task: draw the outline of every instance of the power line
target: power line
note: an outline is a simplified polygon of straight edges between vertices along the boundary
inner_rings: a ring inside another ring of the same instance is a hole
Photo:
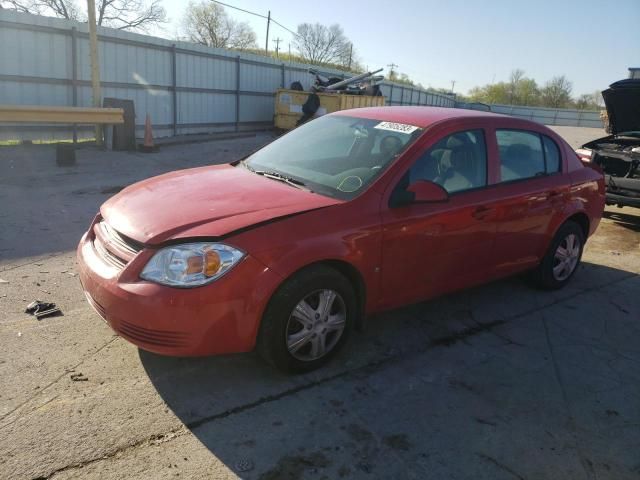
[[[266,19],[268,18],[267,16],[254,12],[237,7],[227,4],[217,0],[210,0],[214,3],[215,3],[237,10],[256,16]]]
[[[293,35],[297,37],[301,36],[300,35],[281,24],[272,18],[271,17],[271,21],[287,31]]]
[[[245,13],[269,20],[269,17],[255,12],[244,9],[216,0],[209,0],[211,1],[229,8],[244,12]],[[270,21],[274,23],[290,33],[295,36],[300,36],[296,32],[283,25],[272,17],[271,16]]]

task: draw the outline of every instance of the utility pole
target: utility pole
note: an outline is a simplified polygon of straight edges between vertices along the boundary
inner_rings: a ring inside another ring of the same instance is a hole
[[[400,65],[394,64],[396,63],[392,63],[388,65],[387,65],[390,69],[389,77],[392,82],[395,74],[395,69]]]
[[[265,49],[265,55],[269,56],[268,55],[268,48],[269,36],[270,20],[271,22],[270,10],[268,11],[267,24],[266,36]]]
[[[282,43],[282,39],[278,38],[272,40],[276,45],[275,51],[276,53],[276,57],[279,58],[279,45],[281,41]]]
[[[350,49],[348,65],[348,70],[351,70],[352,59],[353,49],[353,45],[354,44],[350,43]]]
[[[454,93],[454,88],[456,81],[454,80],[450,81],[452,82],[451,93]]]
[[[289,60],[290,65],[292,61],[291,52],[291,44],[289,41],[288,45],[289,59]]]
[[[98,54],[97,41],[97,33],[95,9],[95,0],[87,0],[88,16],[88,23],[90,46],[90,50],[91,78],[92,86],[93,106],[98,108],[101,107],[101,98],[100,75]],[[103,145],[103,134],[101,125],[96,125],[95,128],[96,143],[99,147]]]

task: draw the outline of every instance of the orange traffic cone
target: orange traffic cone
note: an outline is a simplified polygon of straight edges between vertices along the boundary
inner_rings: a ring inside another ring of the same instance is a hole
[[[147,112],[145,123],[144,143],[143,144],[141,150],[148,153],[154,151],[154,146],[152,129],[151,124],[150,116]]]

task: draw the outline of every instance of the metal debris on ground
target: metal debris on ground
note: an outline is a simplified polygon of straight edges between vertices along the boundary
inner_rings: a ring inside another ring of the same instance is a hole
[[[10,283],[10,282],[1,278],[0,279],[0,284],[6,284]]]
[[[36,300],[28,304],[24,312],[36,316],[37,320],[40,320],[47,317],[59,316],[63,315],[61,310],[57,307],[55,303],[44,302]]]

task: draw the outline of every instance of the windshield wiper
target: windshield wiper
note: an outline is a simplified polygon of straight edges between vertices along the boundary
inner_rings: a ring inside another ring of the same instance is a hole
[[[244,160],[239,162],[247,169],[253,173],[275,180],[280,181],[289,185],[293,187],[305,190],[312,192],[304,182],[300,180],[290,177],[275,171],[257,170],[248,165],[246,161]]]
[[[306,190],[309,190],[305,183],[301,181],[274,171],[252,170],[254,174],[255,173],[262,176],[285,183],[293,187]]]

